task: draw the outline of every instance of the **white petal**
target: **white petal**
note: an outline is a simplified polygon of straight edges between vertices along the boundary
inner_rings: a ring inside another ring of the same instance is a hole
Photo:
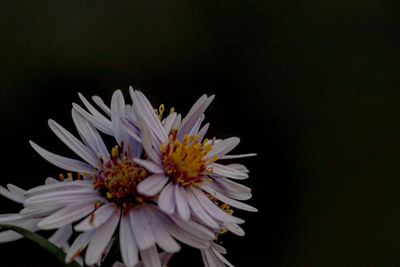
[[[214,218],[218,220],[223,222],[244,223],[244,220],[241,219],[230,215],[217,206],[200,190],[196,188],[192,188],[192,190],[202,207]]]
[[[182,230],[176,224],[169,220],[165,220],[161,221],[163,222],[166,228],[170,234],[180,241],[186,244],[195,248],[202,249],[206,248],[210,246],[210,241],[194,237],[192,234]]]
[[[198,133],[199,137],[199,142],[203,142],[202,141],[208,129],[210,124],[208,123],[206,123],[200,130]]]
[[[74,222],[84,217],[88,214],[94,210],[94,203],[89,204],[69,206],[62,209],[45,218],[38,223],[38,227],[46,230],[58,228]]]
[[[173,124],[171,129],[178,129],[181,123],[181,114],[178,114]]]
[[[81,234],[77,237],[71,246],[67,253],[65,261],[67,262],[65,263],[69,263],[75,260],[86,247],[88,244],[92,235],[93,231],[89,231]]]
[[[93,96],[92,99],[108,116],[111,116],[111,111],[110,109],[99,96]],[[92,114],[94,114],[93,111]]]
[[[225,178],[221,178],[214,180],[217,183],[212,183],[208,185],[215,190],[221,191],[220,190],[221,186],[224,190],[223,191],[226,196],[233,198],[240,200],[247,200],[251,198],[252,197],[251,190],[251,189],[245,186]]]
[[[122,215],[121,219],[119,236],[120,240],[120,244],[121,256],[123,261],[126,266],[127,267],[131,267],[135,266],[138,262],[139,261],[138,254],[138,249],[136,243],[134,239],[134,235],[132,231],[130,222],[129,215]]]
[[[164,169],[158,164],[157,164],[152,161],[136,158],[134,158],[133,161],[137,164],[143,167],[148,171],[155,174],[162,174],[164,173]]]
[[[109,159],[109,152],[102,139],[95,128],[91,125],[89,123],[83,116],[74,109],[72,109],[72,117],[76,127],[82,139],[90,148],[97,156],[98,158],[102,158]]]
[[[25,193],[27,191],[19,187],[12,184],[7,184],[7,188],[10,192],[14,194],[23,196]]]
[[[48,240],[52,243],[58,247],[61,247],[68,243],[68,241],[72,234],[73,233],[71,225],[67,225],[57,230]]]
[[[207,97],[206,95],[202,95],[196,102],[192,107],[187,116],[183,119],[178,131],[177,138],[178,140],[182,140],[185,135],[189,133],[196,124],[203,113],[209,105],[213,99],[214,95]]]
[[[140,252],[144,266],[149,267],[161,267],[161,263],[160,258],[157,251],[156,246],[151,246],[150,248],[143,250],[140,251]]]
[[[30,140],[29,142],[33,148],[38,154],[51,163],[56,166],[69,171],[86,173],[93,174],[96,172],[92,166],[84,162],[57,155],[46,150],[42,148]]]
[[[121,212],[119,208],[114,215],[110,217],[108,221],[103,224],[99,227],[95,229],[93,233],[88,247],[85,256],[85,263],[90,266],[95,264],[101,259],[102,255],[110,241],[118,225],[119,220]]]
[[[119,145],[123,142],[127,143],[128,141],[128,135],[127,133],[122,126],[121,119],[123,115],[125,108],[125,103],[123,95],[121,91],[117,90],[113,93],[111,103],[111,120],[113,128],[114,135]]]
[[[80,106],[74,103],[73,104],[73,108],[87,120],[96,128],[102,132],[109,135],[113,135],[112,126],[111,121],[110,120],[105,118],[106,117],[96,117],[89,113]]]
[[[234,159],[241,158],[250,157],[257,156],[257,154],[255,153],[249,153],[247,154],[231,155],[225,155],[220,157],[220,159]]]
[[[31,189],[26,191],[25,196],[28,197],[35,196],[33,195],[49,192],[59,191],[72,190],[88,188],[92,188],[93,186],[92,182],[91,181],[83,180],[77,180],[73,181],[67,181],[55,183],[47,184],[35,187]]]
[[[196,215],[197,218],[207,226],[211,227],[212,228],[217,229],[219,228],[219,224],[205,211],[198,201],[194,194],[191,190],[186,190],[187,198],[189,204],[192,211],[192,214]]]
[[[174,188],[176,186],[171,182],[167,184],[163,190],[162,190],[158,200],[158,204],[161,210],[168,214],[173,214],[175,210]]]
[[[236,208],[252,212],[257,212],[257,209],[244,203],[231,199],[216,191],[204,184],[200,186],[203,190],[210,194],[219,200],[229,205],[229,206],[236,207]]]
[[[190,217],[190,210],[186,197],[186,190],[180,186],[175,186],[175,195],[176,205],[177,211],[179,215],[183,220],[188,221]]]
[[[51,129],[61,141],[80,157],[93,166],[97,168],[100,168],[101,166],[100,162],[96,155],[91,151],[80,141],[64,128],[53,120],[49,120],[48,122],[49,126]]]
[[[85,231],[94,229],[98,227],[107,221],[111,216],[115,216],[115,212],[117,208],[114,203],[107,203],[101,206],[81,222],[73,228],[77,231]]]
[[[164,143],[168,140],[168,136],[158,117],[155,113],[153,108],[149,101],[142,92],[138,91],[134,91],[130,87],[130,93],[132,98],[133,104],[136,114],[140,114],[140,118],[141,117],[145,118],[148,123],[149,127],[150,127],[160,143]]]
[[[176,119],[177,115],[177,114],[178,113],[174,112],[170,114],[163,120],[163,123],[162,123],[167,134],[169,134],[172,129],[172,127]]]
[[[223,263],[225,264],[224,266],[223,264],[220,266],[225,267],[225,265],[227,265],[229,267],[234,267],[234,265],[233,265],[227,260],[226,259],[226,258],[221,255],[218,251],[214,251],[215,256]]]
[[[168,181],[168,178],[163,174],[154,174],[147,177],[142,181],[139,184],[137,188],[138,192],[146,196],[153,196],[157,194],[163,189],[165,185]]]
[[[244,236],[245,234],[244,230],[238,225],[234,223],[224,223],[223,226],[225,227],[231,232],[239,236]]]
[[[249,171],[246,166],[242,164],[233,163],[231,164],[226,165],[226,166],[237,170],[242,172],[249,173]]]
[[[216,163],[212,163],[208,166],[212,168],[212,172],[216,174],[224,177],[228,177],[228,178],[241,180],[246,179],[250,176],[245,172],[240,171],[236,169],[225,166],[221,164]]]
[[[144,210],[147,216],[156,240],[156,242],[164,251],[172,253],[179,252],[180,248],[179,244],[173,239],[165,228],[161,221],[160,223],[161,218],[154,213],[158,212],[154,209],[153,209],[146,207]]]
[[[129,214],[130,216],[130,220],[132,228],[139,250],[144,250],[149,248],[155,245],[155,238],[150,225],[146,217],[144,212],[139,208],[140,209],[131,210]]]
[[[216,251],[217,251],[222,254],[226,254],[227,252],[225,248],[220,245],[216,243],[212,243],[211,248]]]
[[[5,188],[1,186],[0,187],[0,195],[1,195],[9,199],[18,203],[23,203],[25,199],[25,197],[18,194],[13,193],[8,190]]]
[[[11,230],[6,230],[8,231],[4,231],[0,232],[0,243],[12,242],[13,241],[23,238],[23,236]],[[21,227],[28,230],[32,232],[36,232],[38,230],[37,225],[38,219],[26,219],[24,220],[19,222],[13,223],[10,224]]]
[[[190,234],[194,237],[199,238],[197,239],[211,240],[215,239],[216,236],[214,231],[199,223],[193,220],[190,220],[187,222],[183,220],[176,216],[169,216],[170,218],[180,229],[185,231]]]
[[[212,149],[207,156],[210,158],[214,157],[216,154],[219,158],[220,157],[228,153],[232,150],[240,143],[240,139],[237,137],[232,137],[223,140],[219,142],[214,144]]]
[[[139,122],[140,128],[142,132],[142,143],[143,147],[146,152],[146,153],[151,160],[160,165],[162,164],[161,162],[161,158],[160,147],[161,143],[155,139],[155,137],[148,127],[147,123],[144,118],[140,117],[139,118]]]

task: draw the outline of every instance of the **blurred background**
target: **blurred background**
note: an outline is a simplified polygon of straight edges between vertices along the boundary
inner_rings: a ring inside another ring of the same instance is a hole
[[[60,171],[34,153],[28,143],[30,139],[60,154],[72,155],[47,127],[47,119],[52,118],[72,130],[70,114],[71,102],[79,102],[77,91],[87,96],[100,95],[108,104],[114,89],[122,89],[126,94],[130,84],[144,91],[156,107],[161,103],[185,113],[202,93],[216,94],[216,98],[206,114],[211,126],[208,137],[240,136],[242,141],[236,153],[258,152],[259,157],[242,160],[251,170],[251,178],[243,183],[253,188],[254,198],[248,202],[259,209],[259,214],[239,213],[245,220],[246,237],[227,235],[222,240],[228,250],[228,259],[236,266],[400,266],[400,125],[399,54],[400,42],[399,9],[395,2],[374,0],[300,1],[150,1],[143,1],[39,1],[0,1],[0,110],[2,161],[1,186],[11,182],[25,189],[40,184],[48,176],[57,176]],[[27,240],[0,245],[1,266],[57,266],[57,261]],[[202,266],[200,255],[195,251],[189,250],[174,257],[171,266]],[[0,207],[2,213],[18,211],[21,207],[2,197]]]

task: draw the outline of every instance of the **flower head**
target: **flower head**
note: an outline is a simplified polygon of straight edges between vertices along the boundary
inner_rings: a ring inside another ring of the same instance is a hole
[[[155,196],[147,196],[140,193],[137,188],[139,183],[154,176],[148,170],[133,160],[142,157],[142,145],[136,135],[129,132],[122,126],[124,117],[130,106],[126,105],[120,91],[116,91],[113,95],[109,110],[98,98],[94,98],[101,108],[110,115],[110,119],[100,113],[81,94],[80,96],[89,113],[75,103],[72,110],[73,120],[82,140],[78,139],[56,122],[50,120],[49,125],[53,132],[74,152],[84,160],[70,159],[50,152],[31,142],[34,149],[42,156],[50,162],[68,171],[77,172],[76,179],[67,179],[59,183],[39,186],[27,191],[23,203],[26,208],[46,210],[49,214],[38,222],[38,228],[47,230],[58,229],[70,224],[74,224],[74,230],[82,233],[73,242],[67,253],[66,262],[72,261],[86,249],[85,257],[85,263],[90,266],[101,262],[109,247],[114,241],[114,237],[118,236],[122,260],[126,266],[135,266],[139,261],[139,253],[144,266],[161,266],[158,248],[169,253],[175,253],[181,248],[175,239],[194,247],[201,249],[207,248],[215,237],[215,233],[194,221],[186,221],[164,214],[157,208]],[[109,152],[98,130],[115,137],[117,144]],[[118,228],[120,233],[115,234]]]
[[[238,225],[245,222],[241,219],[233,216],[220,207],[222,202],[230,206],[249,211],[256,211],[256,209],[237,200],[249,199],[251,194],[249,189],[231,180],[240,180],[248,178],[248,171],[243,165],[237,164],[224,165],[216,162],[219,160],[252,156],[256,154],[234,155],[226,155],[239,144],[240,140],[236,137],[221,140],[215,139],[209,140],[204,138],[208,128],[208,123],[201,128],[204,117],[204,112],[215,97],[203,95],[192,107],[188,114],[181,121],[181,116],[173,112],[162,121],[153,113],[151,104],[143,94],[130,88],[130,92],[136,114],[135,121],[130,121],[139,128],[143,146],[147,159],[134,159],[136,163],[144,167],[153,175],[138,184],[138,192],[147,196],[154,196],[159,194],[158,204],[161,210],[169,214],[176,214],[186,222],[192,218],[213,229],[225,228],[241,236],[243,232]],[[151,112],[154,116],[148,116]]]

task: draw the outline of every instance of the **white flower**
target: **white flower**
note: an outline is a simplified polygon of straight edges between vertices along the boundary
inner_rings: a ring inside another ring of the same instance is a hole
[[[167,253],[175,253],[181,248],[174,238],[182,242],[199,249],[206,249],[215,237],[215,233],[207,228],[192,220],[183,220],[163,213],[157,208],[155,197],[142,195],[137,190],[137,184],[152,177],[146,169],[134,162],[133,158],[140,158],[142,154],[142,147],[138,138],[123,128],[123,119],[133,107],[125,104],[122,94],[118,89],[113,95],[110,109],[101,100],[95,96],[94,101],[111,117],[111,121],[98,111],[81,95],[80,96],[89,113],[74,103],[72,111],[72,117],[82,141],[78,139],[60,125],[53,120],[49,120],[49,126],[59,139],[83,160],[78,160],[64,157],[50,152],[31,142],[32,147],[44,158],[55,165],[68,171],[77,172],[75,180],[70,177],[62,182],[48,184],[36,187],[25,192],[23,203],[26,209],[47,212],[48,216],[41,218],[37,225],[42,230],[60,229],[73,223],[76,231],[82,232],[75,240],[67,252],[66,261],[71,262],[86,249],[84,258],[85,262],[89,266],[100,263],[115,235],[119,236],[119,243],[122,260],[126,266],[136,266],[139,262],[139,253],[145,267],[158,267],[162,265],[158,252],[157,246]],[[97,129],[107,134],[114,136],[118,144],[110,153]],[[118,234],[114,234],[119,227]]]
[[[239,235],[244,235],[243,230],[237,225],[245,222],[242,219],[232,216],[220,208],[220,202],[239,209],[255,212],[257,209],[236,200],[245,200],[251,198],[250,189],[231,180],[240,180],[248,178],[248,170],[243,165],[237,164],[223,165],[215,161],[222,159],[230,159],[251,156],[256,154],[234,155],[226,155],[239,144],[240,140],[236,137],[220,140],[211,140],[203,139],[208,127],[208,123],[200,129],[204,116],[204,112],[215,96],[208,97],[204,95],[195,103],[185,118],[181,120],[179,115],[172,113],[161,122],[154,112],[151,104],[143,94],[130,88],[134,111],[136,116],[130,121],[132,125],[139,125],[143,147],[148,158],[144,159],[135,158],[134,162],[142,166],[153,175],[139,183],[138,188],[139,193],[148,196],[154,196],[159,194],[158,204],[161,210],[171,215],[176,214],[184,221],[194,219],[215,230],[225,228]]]

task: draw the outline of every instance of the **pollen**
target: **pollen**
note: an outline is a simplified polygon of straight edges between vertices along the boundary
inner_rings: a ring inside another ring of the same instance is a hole
[[[205,159],[208,153],[212,150],[212,146],[207,139],[200,143],[199,140],[199,136],[194,136],[186,135],[181,143],[176,138],[176,134],[175,132],[170,135],[168,144],[161,144],[162,159],[165,173],[175,182],[183,186],[189,186],[199,184],[206,178],[209,171],[208,164],[217,160],[216,156],[211,159]]]
[[[120,151],[118,145],[111,150],[111,160],[103,163],[103,168],[95,177],[93,182],[95,189],[97,189],[104,195],[106,199],[124,207],[135,206],[143,202],[143,196],[137,192],[137,185],[148,176],[148,172],[143,168],[134,163],[130,155],[122,150]]]

